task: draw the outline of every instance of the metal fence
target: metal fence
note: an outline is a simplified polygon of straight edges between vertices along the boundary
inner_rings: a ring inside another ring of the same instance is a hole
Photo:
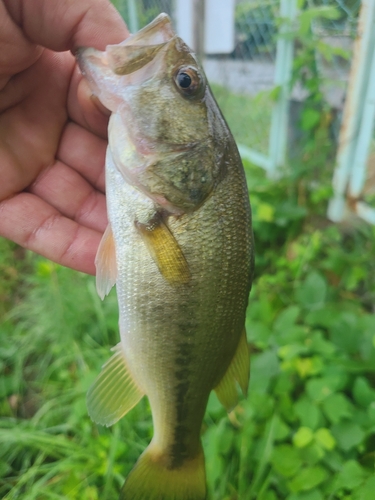
[[[270,176],[276,176],[280,167],[286,163],[294,117],[290,105],[291,101],[302,101],[306,95],[305,89],[298,85],[291,88],[292,67],[296,44],[292,34],[298,23],[305,22],[307,13],[314,16],[311,33],[318,47],[326,46],[334,49],[329,57],[324,57],[324,50],[316,50],[316,64],[320,76],[324,82],[323,89],[327,101],[337,115],[339,125],[343,114],[343,127],[337,126],[336,139],[339,145],[334,180],[335,197],[330,205],[329,216],[334,220],[342,220],[347,206],[353,207],[353,199],[360,200],[366,192],[366,169],[368,156],[375,161],[375,155],[371,155],[371,143],[373,124],[371,88],[375,88],[375,81],[368,87],[375,42],[375,21],[372,16],[375,9],[375,0],[306,0],[297,12],[297,0],[203,0],[113,0],[125,19],[131,31],[136,31],[162,12],[168,12],[179,31],[183,31],[183,38],[198,51],[195,24],[202,24],[205,34],[203,38],[205,45],[204,67],[220,106],[229,123],[243,156],[267,170]],[[354,41],[363,38],[364,24],[368,30],[366,50],[363,42],[355,57],[361,60],[362,70],[352,66]],[[215,52],[215,44],[209,39],[224,40],[227,34],[232,41],[225,50],[219,49]],[[205,15],[194,16],[194,9],[205,4]],[[367,14],[362,14],[364,21],[358,25],[361,7],[365,6]],[[363,106],[363,97],[367,93],[367,107]],[[357,142],[360,138],[362,150],[358,151]],[[328,167],[334,171],[334,160]],[[226,14],[220,18],[220,10]]]

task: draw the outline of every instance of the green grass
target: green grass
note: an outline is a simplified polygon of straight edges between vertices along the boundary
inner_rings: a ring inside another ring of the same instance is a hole
[[[213,394],[210,399],[203,427],[202,437],[205,450],[210,500],[372,500],[375,489],[375,261],[375,229],[357,221],[344,227],[329,224],[324,217],[330,187],[313,179],[296,175],[271,184],[260,169],[245,164],[253,207],[257,270],[247,318],[247,333],[252,352],[250,393],[228,417]],[[84,394],[110,353],[109,349],[118,342],[116,296],[114,292],[102,303],[97,296],[93,278],[58,266],[0,239],[1,305],[0,348],[0,497],[9,500],[45,500],[50,499],[111,500],[117,497],[124,479],[152,436],[150,409],[145,399],[117,424],[108,429],[95,425],[87,415]],[[233,96],[223,108],[238,140],[250,146],[240,135],[247,127],[244,98]],[[262,112],[253,102],[254,117]],[[215,89],[219,102],[221,89]]]
[[[269,92],[264,92],[260,93],[256,96],[252,96],[232,93],[226,88],[216,84],[212,84],[211,87],[214,95],[237,143],[254,149],[259,152],[266,154],[268,150],[268,143],[269,131],[271,123],[271,117],[273,102]]]

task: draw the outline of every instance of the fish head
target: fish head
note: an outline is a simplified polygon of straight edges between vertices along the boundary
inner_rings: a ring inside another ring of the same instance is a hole
[[[164,208],[175,213],[194,211],[206,200],[222,173],[222,157],[228,141],[229,131],[208,86],[205,74],[194,53],[173,31],[168,16],[162,14],[146,27],[120,44],[107,46],[104,52],[89,48],[80,51],[78,59],[82,72],[88,79],[93,90],[104,105],[113,112],[109,129],[109,143],[116,167],[120,170],[126,180],[138,187]]]

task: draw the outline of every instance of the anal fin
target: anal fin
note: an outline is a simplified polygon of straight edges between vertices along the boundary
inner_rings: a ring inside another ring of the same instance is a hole
[[[145,224],[137,222],[135,224],[153,259],[158,267],[159,271],[168,282],[174,285],[185,284],[190,281],[191,276],[187,261],[176,239],[169,229],[163,221],[160,215],[157,214],[152,220]]]
[[[234,408],[238,402],[238,393],[236,385],[236,381],[238,383],[244,395],[246,396],[249,382],[250,366],[250,359],[249,350],[246,337],[246,330],[244,329],[241,335],[237,349],[233,358],[225,374],[219,383],[214,389],[220,401],[229,413]]]
[[[88,412],[92,420],[97,423],[108,427],[114,424],[137,404],[144,394],[137,385],[129,371],[126,362],[121,344],[112,349],[116,352],[104,365],[100,373],[90,388],[87,394],[87,402]]]
[[[96,270],[97,270],[96,277],[96,286],[98,294],[102,300],[110,291],[116,282],[117,274],[117,267],[116,260],[115,245],[112,230],[109,223],[100,242],[95,260]]]

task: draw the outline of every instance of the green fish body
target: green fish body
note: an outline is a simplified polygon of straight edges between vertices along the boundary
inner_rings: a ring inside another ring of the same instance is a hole
[[[151,24],[119,45],[107,47],[105,52],[83,48],[78,57],[81,68],[99,98],[111,111],[106,167],[106,189],[109,224],[97,254],[97,288],[102,299],[116,283],[119,306],[121,342],[88,393],[88,411],[95,422],[111,426],[136,404],[144,394],[149,398],[154,423],[154,437],[125,482],[120,498],[128,500],[204,500],[206,496],[204,460],[200,439],[201,426],[210,391],[215,389],[221,401],[229,411],[237,403],[236,383],[246,394],[249,374],[249,356],[244,327],[246,310],[253,270],[253,247],[250,207],[242,164],[233,138],[210,91],[203,71],[190,50],[173,32],[167,15],[160,15]]]

